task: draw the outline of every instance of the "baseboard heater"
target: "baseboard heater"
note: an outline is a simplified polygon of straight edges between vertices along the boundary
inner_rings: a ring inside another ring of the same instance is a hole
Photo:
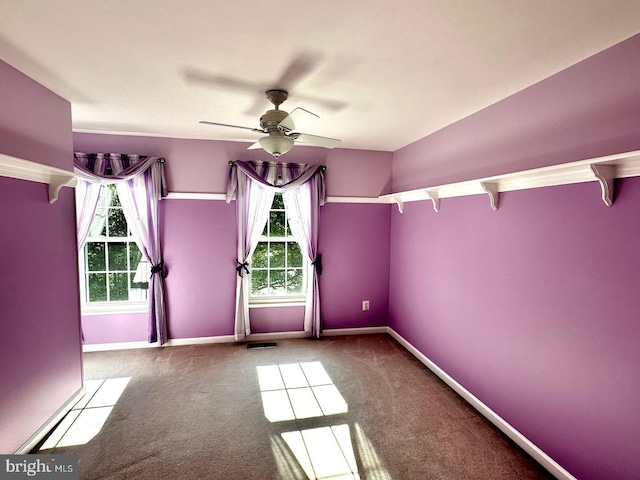
[[[275,342],[257,342],[255,343],[248,343],[247,345],[247,349],[256,349],[273,348],[277,347],[277,343]]]

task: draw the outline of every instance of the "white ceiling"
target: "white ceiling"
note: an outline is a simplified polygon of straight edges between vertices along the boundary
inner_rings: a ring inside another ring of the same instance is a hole
[[[270,106],[263,93],[267,88],[279,87],[291,90],[284,111],[300,105],[320,115],[320,120],[304,129],[305,133],[342,138],[342,147],[394,151],[627,38],[640,32],[640,0],[333,0],[292,2],[243,0],[0,0],[0,58],[72,102],[74,130],[141,134],[202,139],[256,140],[259,135],[246,131],[197,124],[200,119],[257,128],[259,116]]]

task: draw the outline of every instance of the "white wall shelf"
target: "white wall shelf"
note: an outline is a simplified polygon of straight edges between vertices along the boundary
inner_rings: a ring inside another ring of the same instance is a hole
[[[612,206],[614,195],[614,179],[640,176],[640,150],[546,167],[490,177],[387,194],[378,197],[388,203],[396,203],[401,214],[404,208],[404,204],[408,202],[428,200],[432,201],[434,210],[438,212],[440,208],[440,199],[445,198],[484,194],[488,195],[491,208],[497,211],[499,203],[499,193],[502,192],[595,181],[599,182],[602,199],[606,206]]]
[[[75,187],[77,180],[73,172],[68,171],[3,154],[0,154],[0,176],[48,184],[49,186],[49,201],[52,205],[57,199],[62,186]]]

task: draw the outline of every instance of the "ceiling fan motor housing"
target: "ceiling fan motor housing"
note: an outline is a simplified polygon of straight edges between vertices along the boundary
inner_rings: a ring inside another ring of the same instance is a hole
[[[260,126],[267,132],[279,130],[278,124],[288,116],[288,112],[281,110],[269,110],[261,116],[260,121]]]

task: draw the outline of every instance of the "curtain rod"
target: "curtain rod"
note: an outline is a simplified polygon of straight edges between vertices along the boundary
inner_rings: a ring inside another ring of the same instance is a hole
[[[228,164],[229,166],[233,166],[237,164],[236,163],[235,161],[229,161]],[[324,171],[326,171],[327,168],[326,165],[320,165],[321,169]]]
[[[159,157],[157,160],[158,163],[164,163],[166,162],[166,158],[162,157]]]

